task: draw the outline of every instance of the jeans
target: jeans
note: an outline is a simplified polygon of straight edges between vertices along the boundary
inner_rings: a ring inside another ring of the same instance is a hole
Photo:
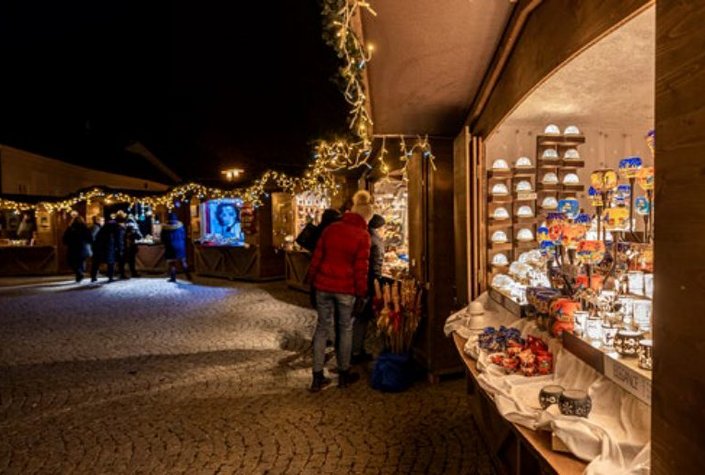
[[[318,318],[313,340],[313,372],[323,371],[324,364],[326,343],[329,333],[329,328],[333,323],[334,315],[337,315],[338,335],[336,343],[336,357],[339,371],[347,371],[350,367],[350,363],[352,344],[352,313],[355,299],[353,295],[330,293],[321,291],[317,291],[316,295]]]

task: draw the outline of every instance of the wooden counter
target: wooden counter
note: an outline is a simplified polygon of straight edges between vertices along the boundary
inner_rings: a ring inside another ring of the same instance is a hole
[[[284,274],[284,252],[264,252],[257,246],[242,247],[228,246],[208,246],[194,245],[195,272],[200,275],[226,278],[236,280],[259,281],[281,279]]]
[[[58,273],[58,263],[57,248],[54,246],[0,246],[0,276],[52,275]]]
[[[287,286],[291,288],[308,292],[310,291],[310,285],[304,282],[311,262],[311,254],[306,251],[285,251],[285,277]]]
[[[140,272],[155,273],[167,273],[168,267],[165,258],[165,247],[161,244],[155,244],[151,245],[145,244],[138,244],[138,250],[135,261],[137,270]]]
[[[466,355],[463,349],[467,340],[453,332],[453,337],[457,350],[467,369],[468,385],[468,393],[471,397],[470,403],[474,418],[491,453],[494,462],[501,471],[510,474],[545,473],[568,474],[583,474],[586,464],[569,454],[556,452],[551,449],[551,433],[546,431],[534,431],[510,422],[500,415],[492,399],[477,383],[478,372],[476,361]]]

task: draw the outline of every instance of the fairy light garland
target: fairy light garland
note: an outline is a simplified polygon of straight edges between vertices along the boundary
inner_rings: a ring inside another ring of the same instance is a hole
[[[369,2],[361,0],[323,0],[322,16],[324,17],[323,40],[335,49],[343,64],[339,70],[342,93],[351,108],[348,123],[356,141],[338,140],[331,142],[321,140],[314,147],[313,160],[303,177],[292,177],[280,171],[268,170],[248,188],[224,190],[193,183],[178,186],[161,195],[135,196],[121,192],[111,192],[96,188],[59,201],[33,204],[0,198],[0,210],[11,210],[17,213],[35,210],[45,210],[49,212],[69,211],[79,203],[99,199],[116,203],[132,203],[137,202],[154,207],[163,206],[171,210],[177,201],[183,201],[195,197],[204,200],[234,198],[258,206],[262,204],[268,185],[292,194],[307,190],[319,196],[334,195],[340,190],[333,173],[345,170],[352,170],[365,166],[371,169],[373,138],[382,138],[380,153],[376,158],[380,170],[386,175],[391,170],[385,160],[387,153],[386,144],[387,138],[399,139],[405,177],[408,161],[417,150],[424,159],[430,160],[435,171],[434,157],[427,137],[420,138],[409,148],[403,136],[395,135],[371,136],[373,123],[368,111],[368,99],[364,84],[364,71],[371,58],[372,49],[366,47],[354,31],[353,20],[364,9],[374,16],[376,15]]]

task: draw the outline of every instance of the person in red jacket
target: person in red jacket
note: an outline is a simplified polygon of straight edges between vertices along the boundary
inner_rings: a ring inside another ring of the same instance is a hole
[[[316,304],[318,319],[313,341],[313,381],[310,389],[315,393],[331,383],[324,375],[323,370],[328,329],[332,324],[333,315],[337,315],[338,335],[336,349],[336,355],[339,377],[338,386],[343,389],[358,379],[359,375],[350,373],[353,315],[360,312],[367,292],[370,245],[370,236],[367,229],[368,223],[373,214],[370,193],[361,189],[353,196],[353,206],[350,212],[346,212],[339,221],[327,227],[321,236],[316,246],[310,267],[308,277],[316,291]]]

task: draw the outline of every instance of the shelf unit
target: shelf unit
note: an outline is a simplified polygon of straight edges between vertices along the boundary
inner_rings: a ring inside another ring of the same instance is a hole
[[[543,217],[554,210],[545,210],[539,207],[546,196],[551,196],[558,200],[563,198],[576,197],[577,193],[583,192],[586,187],[582,184],[563,184],[564,177],[570,173],[576,173],[585,166],[585,161],[580,158],[564,158],[566,151],[572,149],[576,149],[585,143],[585,137],[581,135],[537,135],[536,158],[538,165],[536,179],[538,194],[538,203],[539,208],[537,215]],[[546,173],[554,173],[559,181],[554,184],[543,184],[543,178]],[[546,149],[556,150],[559,158],[543,159],[543,154]]]

